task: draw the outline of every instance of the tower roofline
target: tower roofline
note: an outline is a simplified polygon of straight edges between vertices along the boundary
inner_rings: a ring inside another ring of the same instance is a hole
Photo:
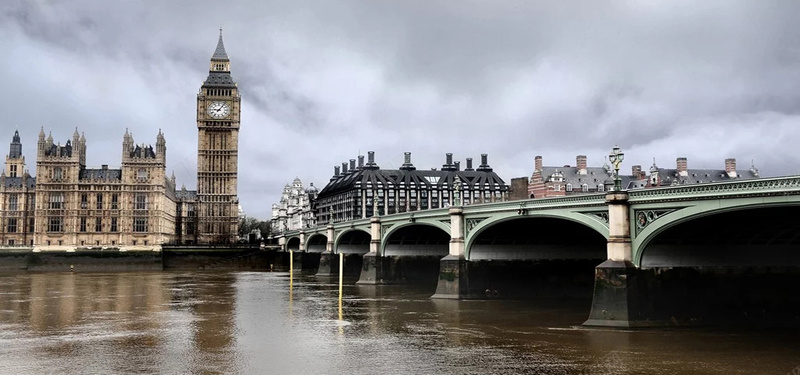
[[[229,61],[229,59],[224,47],[223,39],[222,34],[222,28],[220,28],[219,40],[214,53],[212,56],[211,60],[218,61]]]

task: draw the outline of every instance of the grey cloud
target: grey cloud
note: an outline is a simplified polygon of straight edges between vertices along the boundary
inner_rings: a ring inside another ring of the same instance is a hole
[[[195,187],[196,152],[195,98],[216,42],[217,28],[222,25],[234,75],[243,96],[243,118],[240,145],[240,200],[247,213],[266,219],[284,184],[296,177],[323,187],[335,165],[373,149],[382,168],[400,165],[404,151],[412,151],[417,168],[440,167],[445,152],[453,152],[459,160],[488,152],[492,166],[505,178],[530,175],[534,155],[543,155],[549,165],[572,164],[576,154],[587,154],[591,165],[599,165],[614,143],[626,150],[625,171],[633,164],[673,164],[676,156],[687,156],[691,165],[718,166],[725,157],[736,157],[746,167],[752,158],[764,174],[799,173],[800,156],[794,155],[800,109],[800,28],[795,20],[800,8],[795,2],[693,1],[656,2],[406,1],[251,1],[230,3],[226,13],[204,1],[134,2],[3,2],[0,6],[0,43],[13,64],[0,72],[0,100],[16,109],[0,121],[0,140],[19,124],[28,161],[40,126],[53,130],[54,138],[66,141],[76,126],[87,133],[89,164],[116,164],[125,127],[135,132],[137,142],[152,142],[160,127],[167,137],[169,170],[174,170],[179,184]]]

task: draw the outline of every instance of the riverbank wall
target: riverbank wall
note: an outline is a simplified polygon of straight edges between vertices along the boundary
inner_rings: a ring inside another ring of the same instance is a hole
[[[250,245],[233,245],[231,246],[163,246],[160,251],[137,250],[121,250],[117,248],[83,248],[67,251],[36,251],[30,247],[14,247],[0,248],[0,271],[63,272],[118,272],[141,271],[184,270],[286,270],[288,266],[288,256],[275,250],[266,250]]]

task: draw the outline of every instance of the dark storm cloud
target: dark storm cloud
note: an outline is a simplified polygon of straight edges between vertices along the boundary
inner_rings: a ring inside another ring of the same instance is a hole
[[[795,20],[800,7],[795,2],[695,1],[657,2],[539,1],[391,1],[233,2],[187,1],[90,2],[16,1],[0,3],[0,42],[8,63],[0,73],[0,100],[13,109],[0,118],[0,139],[18,125],[29,161],[39,126],[64,142],[77,127],[87,135],[89,165],[116,164],[125,127],[131,129],[138,142],[153,143],[159,128],[164,129],[168,146],[168,171],[174,170],[179,184],[195,187],[196,152],[195,95],[205,77],[220,25],[243,100],[240,142],[240,199],[246,212],[264,219],[286,183],[297,177],[323,187],[333,167],[371,149],[377,151],[378,164],[386,168],[401,164],[404,151],[412,151],[414,164],[423,169],[440,166],[447,151],[461,160],[488,152],[491,165],[506,179],[530,174],[534,155],[543,155],[547,165],[575,164],[575,155],[586,154],[591,165],[599,165],[615,143],[626,152],[626,164],[673,166],[676,156],[688,156],[690,166],[721,167],[725,157],[735,157],[747,168],[752,158],[764,174],[799,173],[800,157],[793,152],[800,126],[800,28]]]

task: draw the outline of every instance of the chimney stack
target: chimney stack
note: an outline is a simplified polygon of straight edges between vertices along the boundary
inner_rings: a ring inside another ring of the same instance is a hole
[[[446,162],[442,167],[441,171],[456,171],[455,166],[453,163],[453,154],[451,153],[446,153]]]
[[[367,169],[375,170],[380,168],[378,166],[375,162],[374,153],[374,151],[368,151],[368,160],[367,164],[362,168]],[[360,162],[363,161],[363,157],[364,156],[360,157]]]
[[[465,171],[474,171],[473,166],[473,159],[471,158],[466,158],[466,167]]]
[[[640,180],[645,178],[645,174],[642,170],[642,169],[641,165],[633,165],[632,168],[632,174],[634,179],[636,180]]]
[[[414,170],[416,169],[411,162],[411,152],[405,152],[404,155],[404,161],[403,165],[398,169],[402,170]]]
[[[334,166],[334,175],[335,177],[340,175],[340,167],[338,166]]]
[[[730,178],[737,178],[738,176],[736,170],[736,159],[734,158],[726,158],[725,161],[725,171]]]
[[[350,159],[349,162],[349,171],[351,172],[355,172],[356,170],[356,160],[354,159]]]
[[[576,158],[576,167],[579,175],[586,175],[587,173],[587,159],[586,155],[578,155]]]
[[[364,157],[363,155],[359,155],[358,158],[358,168],[359,170],[363,169],[364,165]]]
[[[542,156],[535,156],[535,171],[542,171],[543,167],[543,165]]]
[[[492,170],[488,163],[488,154],[481,154],[481,165],[477,168],[478,171],[491,172]]]
[[[345,162],[343,162],[342,165],[342,175],[343,175],[347,174],[348,170],[348,164]]]
[[[688,176],[688,172],[687,159],[686,157],[678,157],[676,161],[676,168],[679,175],[684,177]]]
[[[460,171],[460,161],[456,161],[454,162],[455,168],[456,171]]]

